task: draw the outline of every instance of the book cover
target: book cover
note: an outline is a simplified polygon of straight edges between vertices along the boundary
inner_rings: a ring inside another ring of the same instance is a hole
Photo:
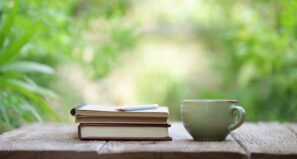
[[[127,141],[131,140],[142,141],[166,141],[173,140],[169,136],[168,128],[171,125],[167,124],[156,124],[152,125],[134,124],[133,125],[129,124],[80,124],[78,128],[78,135],[81,140],[122,140]]]

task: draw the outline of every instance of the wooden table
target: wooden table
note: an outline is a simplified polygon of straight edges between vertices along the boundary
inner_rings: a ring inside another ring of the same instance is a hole
[[[75,158],[82,158],[86,159],[91,158],[107,158],[122,159],[129,158],[134,159],[142,158],[155,159],[159,158],[166,159],[179,159],[183,158],[188,159],[239,159],[297,159],[297,124],[261,123],[247,123],[231,133],[224,142],[207,142],[193,141],[192,139],[183,127],[181,123],[173,123],[170,129],[170,134],[174,141],[159,142],[153,141],[140,142],[132,141],[120,142],[112,141],[108,142],[104,141],[80,141],[77,137],[77,125],[49,124],[35,124],[31,125],[5,133],[0,136],[0,159],[13,159],[40,158],[44,159]]]

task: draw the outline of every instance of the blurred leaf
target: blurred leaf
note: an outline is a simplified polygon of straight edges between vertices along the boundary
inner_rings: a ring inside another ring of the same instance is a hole
[[[47,89],[43,88],[39,86],[33,81],[27,78],[24,82],[24,80],[10,79],[5,80],[8,81],[22,87],[31,92],[42,95],[46,97],[58,98],[57,97],[57,95],[53,92]]]
[[[5,40],[9,34],[10,32],[15,19],[16,13],[18,9],[18,0],[16,0],[14,4],[14,6],[12,10],[11,10],[9,14],[6,18],[2,24],[2,27],[0,31],[0,50],[2,50]],[[0,53],[1,55],[1,51]]]
[[[30,87],[35,89],[32,90],[32,91],[37,93],[38,94],[43,95],[45,97],[49,97],[57,99],[60,97],[55,93],[49,89],[41,87],[38,85],[32,80],[30,78],[24,77],[25,79],[23,80],[27,82],[24,83],[26,83],[25,85],[27,84],[30,89]]]
[[[29,30],[20,37],[13,43],[8,46],[6,50],[5,48],[2,53],[1,55],[0,53],[0,65],[6,63],[17,55],[21,49],[31,38],[38,29],[40,25],[40,23],[35,23]]]
[[[257,68],[254,62],[253,61],[249,61],[244,64],[243,65],[240,69],[237,77],[238,77],[237,81],[239,86],[242,87],[246,87],[252,79],[256,78],[258,76],[257,69]]]
[[[51,74],[55,71],[52,68],[47,65],[41,64],[36,62],[22,61],[18,61],[20,62],[15,62],[6,64],[0,67],[0,72],[18,72],[22,73],[33,72],[43,73],[50,74]]]
[[[3,102],[0,106],[0,110],[1,118],[2,116],[4,121],[7,125],[11,125],[10,122],[10,120],[8,119],[10,119],[6,110],[3,104]],[[0,100],[3,100],[5,99],[1,99],[1,98],[0,96]]]
[[[39,90],[35,87],[31,85],[21,81],[17,80],[2,80],[2,82],[0,78],[0,82],[1,82],[10,87],[21,93],[25,96],[34,101],[38,104],[43,111],[47,113],[47,115],[51,115],[54,119],[59,120],[59,118],[53,110],[46,104],[44,100],[37,95],[31,92],[38,92]]]
[[[41,122],[42,120],[41,116],[39,114],[34,107],[27,103],[27,102],[23,102],[25,103],[22,103],[21,107],[28,109],[28,111],[30,111],[37,121]],[[26,116],[28,114],[24,113],[22,114]]]

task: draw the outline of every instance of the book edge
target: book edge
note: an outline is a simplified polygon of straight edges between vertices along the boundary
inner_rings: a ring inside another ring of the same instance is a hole
[[[127,138],[121,137],[90,137],[80,138],[80,140],[92,140],[107,141],[171,141],[172,139],[172,138],[168,136],[169,137],[155,138],[151,138],[135,137],[131,137]]]
[[[91,126],[98,127],[102,126],[115,127],[171,127],[171,124],[170,123],[162,124],[135,124],[119,123],[80,123],[79,125],[80,127],[85,126]]]
[[[82,103],[76,106],[70,110],[70,113],[72,116],[76,116],[77,109],[81,108],[87,105],[84,103]]]

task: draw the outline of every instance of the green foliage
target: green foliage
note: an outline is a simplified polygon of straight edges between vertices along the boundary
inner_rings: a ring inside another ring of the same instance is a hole
[[[36,72],[45,74],[49,74],[53,73],[53,69],[46,65],[35,62],[18,60],[18,57],[20,57],[21,49],[26,46],[38,28],[38,23],[36,23],[29,29],[19,36],[15,36],[13,29],[14,20],[16,19],[18,8],[18,1],[11,1],[14,5],[12,10],[9,13],[1,15],[1,22],[2,24],[0,32],[1,37],[0,40],[0,131],[17,127],[25,122],[42,121],[44,117],[48,119],[52,118],[57,120],[59,119],[55,112],[48,106],[43,97],[55,96],[53,92],[39,86],[27,76],[27,73]]]
[[[59,79],[58,74],[52,75],[56,69],[57,70],[65,65],[74,65],[83,70],[87,79],[97,80],[107,76],[112,69],[118,66],[118,58],[125,52],[134,47],[138,36],[135,32],[134,24],[127,24],[126,19],[123,18],[129,8],[129,1],[123,1],[117,0],[105,1],[89,0],[91,1],[77,0],[46,0],[42,1],[38,0],[4,0],[0,2],[1,15],[0,50],[0,71],[1,103],[1,130],[5,130],[19,126],[23,123],[28,122],[54,119],[58,119],[57,112],[65,121],[65,114],[68,114],[70,107],[71,107],[84,99],[81,95],[72,85],[65,86],[63,79]],[[55,112],[49,107],[49,103],[54,106],[59,111]],[[62,100],[50,90],[53,90],[64,98]],[[65,88],[57,87],[61,80]],[[89,50],[91,50],[90,58],[86,59]],[[91,39],[94,35],[95,39]]]
[[[180,110],[179,105],[180,101],[187,97],[187,94],[186,85],[183,79],[180,79],[180,78],[164,69],[152,69],[150,70],[144,70],[141,76],[140,77],[137,87],[139,89],[137,93],[139,100],[143,103],[158,103],[161,105],[168,106],[170,111],[171,120],[180,120]]]
[[[133,48],[137,40],[137,35],[133,24],[127,24],[123,18],[128,10],[129,5],[129,1],[121,1],[117,0],[105,1],[89,0],[91,1],[75,0],[60,1],[58,0],[50,1],[50,5],[48,5],[49,1],[25,0],[22,4],[22,16],[18,18],[19,23],[17,27],[21,28],[28,27],[28,25],[37,20],[40,22],[40,29],[36,36],[32,39],[32,44],[26,51],[25,59],[30,59],[43,62],[53,67],[57,67],[62,64],[73,63],[77,64],[83,67],[90,78],[96,79],[100,79],[108,74],[111,70],[113,68],[117,66],[117,60],[123,52],[132,48]],[[90,59],[86,59],[88,52],[87,50],[91,50]],[[41,82],[48,86],[51,83]]]
[[[74,70],[82,70],[85,82],[95,82],[105,78],[114,69],[119,67],[122,55],[129,52],[137,44],[139,37],[136,30],[137,25],[130,9],[133,1],[113,0],[106,1],[94,0],[18,0],[1,0],[0,5],[1,22],[0,42],[0,131],[19,126],[23,123],[28,122],[57,119],[57,113],[62,116],[63,121],[71,106],[83,100],[82,91],[70,84],[66,77],[71,76],[72,70],[68,66],[75,66]],[[154,102],[170,106],[172,119],[179,119],[179,101],[186,98],[237,98],[247,110],[248,120],[296,120],[297,112],[297,69],[297,44],[297,18],[297,2],[293,0],[282,1],[276,0],[267,1],[261,0],[250,1],[244,0],[237,1],[233,0],[219,1],[210,0],[201,2],[197,13],[187,13],[176,18],[177,13],[160,15],[165,19],[147,22],[141,27],[159,31],[174,35],[169,37],[179,38],[179,32],[175,34],[170,25],[176,25],[177,31],[180,26],[182,34],[192,29],[183,29],[183,25],[194,25],[197,29],[197,39],[194,39],[191,33],[190,41],[203,42],[210,53],[217,75],[209,77],[218,79],[220,87],[208,86],[213,80],[200,82],[208,87],[201,87],[196,80],[188,77],[195,76],[195,68],[190,68],[181,75],[174,71],[170,73],[171,65],[168,69],[162,65],[158,68],[149,67],[149,69],[142,68],[137,71],[139,83],[135,84],[137,88],[137,98],[142,102]],[[149,36],[155,36],[159,38],[165,35],[157,35],[148,31]],[[58,93],[62,99],[57,98],[51,89]],[[57,112],[53,112],[49,105],[54,106]],[[181,47],[188,47],[179,42]],[[186,11],[197,11],[193,8]],[[162,39],[162,46],[166,39]],[[158,46],[154,46],[157,53]],[[188,54],[190,58],[195,56]],[[166,20],[169,15],[173,16]],[[55,69],[58,73],[54,75]],[[78,79],[73,79],[76,83]]]
[[[115,22],[112,22],[106,31],[108,36],[108,38],[102,41],[97,48],[94,56],[90,62],[89,62],[93,68],[94,72],[90,73],[92,74],[94,79],[99,79],[104,77],[113,69],[117,66],[118,60],[118,59],[123,52],[128,50],[134,47],[138,37],[133,26],[123,24],[123,23],[117,20],[113,21]]]
[[[203,4],[215,8],[210,11],[215,18],[208,17],[212,20],[199,23],[200,35],[205,42],[212,45],[207,45],[213,52],[217,52],[214,56],[222,58],[213,60],[218,65],[217,70],[220,76],[221,82],[221,91],[207,94],[205,97],[221,98],[222,96],[214,94],[225,94],[224,97],[233,98],[238,98],[247,110],[247,116],[249,120],[297,120],[297,100],[296,96],[297,92],[297,62],[297,49],[296,45],[297,41],[297,19],[295,18],[297,13],[297,1],[279,1],[275,0],[269,1],[253,1],[253,4],[243,0],[241,1],[229,1],[223,4],[217,1],[210,1]],[[208,25],[217,22],[217,25]]]
[[[42,24],[41,28],[37,34],[32,40],[31,45],[26,52],[24,59],[30,59],[44,63],[58,69],[66,65],[73,65],[82,70],[86,79],[95,80],[99,80],[105,77],[115,68],[119,66],[119,59],[123,53],[126,53],[135,46],[138,36],[135,31],[135,25],[132,23],[128,23],[124,17],[129,7],[129,1],[120,1],[116,0],[108,1],[102,1],[92,0],[88,1],[80,0],[72,0],[64,1],[54,0],[55,4],[48,6],[46,1],[27,0],[23,5],[23,21],[30,23],[38,18]],[[73,89],[73,85],[67,85],[67,88],[55,88],[55,85],[61,81],[57,76],[50,79],[37,75],[33,75],[34,79],[40,84],[46,87],[53,87],[57,93],[63,96],[63,100],[58,101],[59,105],[63,106],[60,111],[64,117],[71,107],[84,100],[80,90]],[[23,27],[21,24],[19,27]]]

